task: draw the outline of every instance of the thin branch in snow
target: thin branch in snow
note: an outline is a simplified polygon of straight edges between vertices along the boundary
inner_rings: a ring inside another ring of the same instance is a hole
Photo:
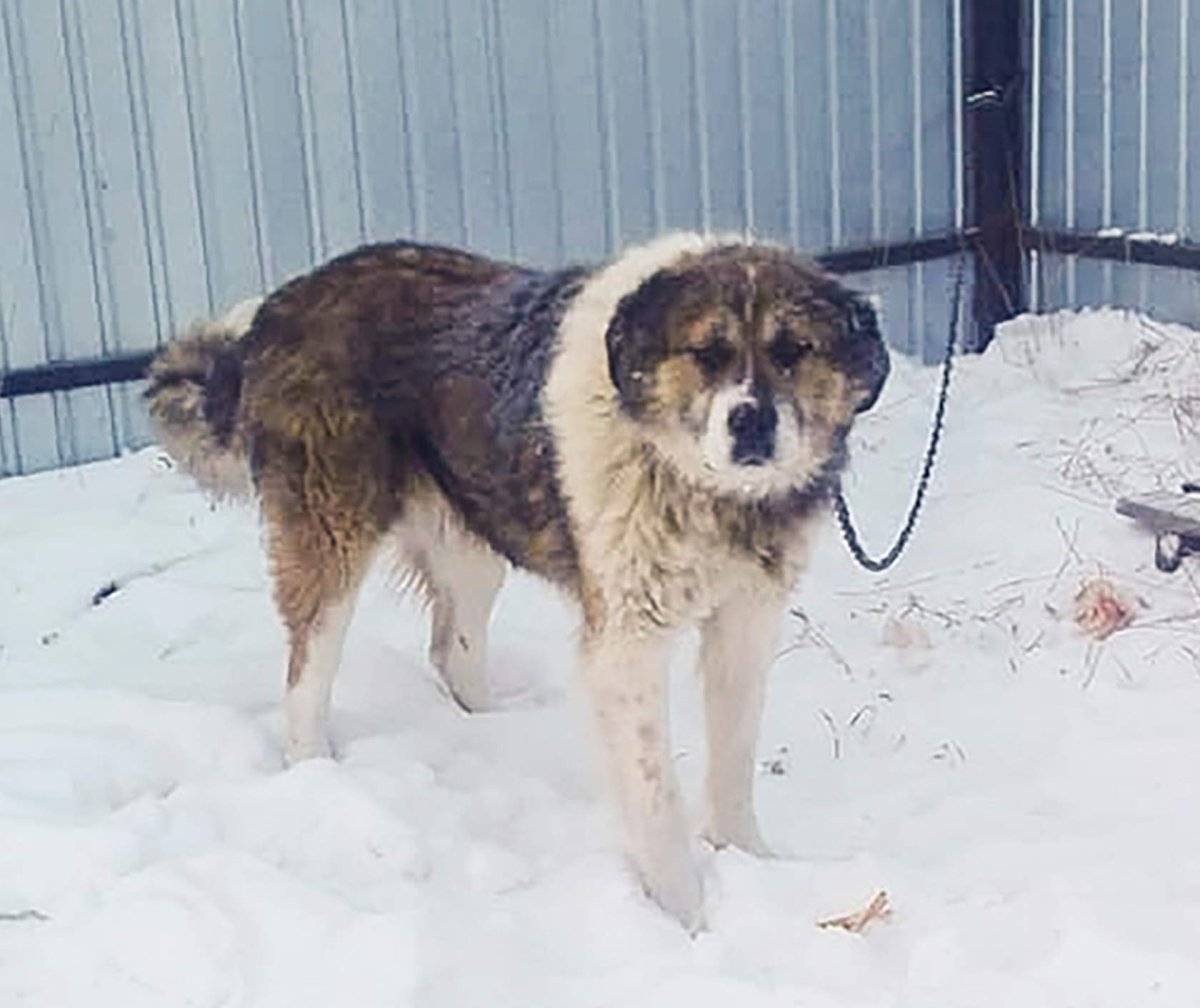
[[[846,723],[848,728],[857,728],[860,736],[864,741],[869,736],[875,721],[877,710],[874,704],[867,703],[859,707]]]
[[[849,678],[854,678],[853,668],[820,627],[799,607],[790,610],[790,614],[802,623],[802,632],[793,642],[777,654],[777,658],[801,649],[810,638],[818,647],[827,652]]]
[[[126,575],[109,581],[94,592],[91,597],[91,606],[98,606],[136,581],[157,576],[175,567],[214,551],[211,546],[139,568]]]
[[[30,908],[24,910],[16,911],[0,912],[0,922],[8,923],[13,922],[36,921],[42,922],[50,920],[50,917],[37,909]]]
[[[832,755],[834,760],[840,760],[842,753],[842,744],[839,730],[833,718],[828,710],[822,708],[817,712],[826,725],[830,734],[832,745]]]
[[[1056,572],[1049,588],[1050,593],[1054,591],[1060,582],[1062,576],[1068,569],[1072,561],[1079,565],[1083,562],[1077,546],[1080,529],[1080,524],[1078,518],[1074,524],[1074,529],[1073,533],[1068,533],[1063,524],[1061,519],[1056,515],[1055,524],[1066,547],[1064,555],[1059,567]]]
[[[1089,644],[1084,658],[1085,677],[1081,687],[1085,690],[1090,688],[1096,676],[1101,655],[1101,646],[1093,642]]]

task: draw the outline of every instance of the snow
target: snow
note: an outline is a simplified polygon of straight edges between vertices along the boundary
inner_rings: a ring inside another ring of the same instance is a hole
[[[1170,245],[1179,244],[1181,240],[1180,235],[1175,232],[1158,232],[1149,230],[1127,231],[1120,227],[1104,227],[1096,231],[1097,237],[1106,238],[1125,238],[1133,242],[1149,242]]]
[[[374,577],[353,626],[334,704],[337,758],[283,768],[279,752],[282,636],[269,600],[258,526],[252,511],[211,507],[152,450],[110,463],[0,482],[0,1004],[40,1006],[562,1006],[1193,1006],[1200,1002],[1200,597],[1193,563],[1168,576],[1153,568],[1151,538],[1112,510],[1118,494],[1173,486],[1200,471],[1200,345],[1194,332],[1115,311],[1023,318],[1006,326],[985,355],[960,361],[928,509],[903,560],[884,577],[855,569],[830,523],[785,622],[761,739],[760,816],[776,860],[702,849],[711,927],[693,941],[643,899],[621,861],[570,671],[574,617],[551,591],[522,575],[509,578],[493,624],[498,710],[466,718],[441,695],[427,666],[421,614]],[[848,494],[869,545],[881,553],[904,513],[923,449],[937,374],[899,359],[883,400],[858,428]],[[1098,642],[1073,621],[1075,594],[1100,577],[1135,603],[1133,624]],[[687,669],[688,644],[675,671],[677,767],[694,795],[702,766],[697,694]],[[816,927],[819,920],[858,910],[885,889],[894,911],[859,934]]]

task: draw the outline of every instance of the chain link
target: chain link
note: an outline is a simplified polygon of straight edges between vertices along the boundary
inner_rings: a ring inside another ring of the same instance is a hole
[[[905,522],[890,550],[881,558],[873,558],[866,552],[855,527],[840,482],[835,489],[834,504],[837,520],[848,549],[859,564],[871,572],[882,572],[894,564],[905,548],[914,530],[930,481],[942,433],[950,380],[957,339],[966,254],[965,250],[958,256],[953,281],[952,310],[947,341],[941,371],[940,390],[933,418],[930,436],[916,488]]]

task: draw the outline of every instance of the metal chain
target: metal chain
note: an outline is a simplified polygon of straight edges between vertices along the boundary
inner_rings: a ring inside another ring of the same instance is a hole
[[[894,564],[905,548],[914,530],[929,484],[942,433],[953,361],[956,346],[966,255],[965,249],[958,258],[953,279],[952,311],[949,323],[949,330],[941,372],[940,390],[933,418],[930,436],[916,490],[904,524],[891,549],[882,557],[877,559],[868,555],[855,528],[840,482],[835,489],[834,503],[837,520],[848,549],[859,564],[871,572],[882,572]]]

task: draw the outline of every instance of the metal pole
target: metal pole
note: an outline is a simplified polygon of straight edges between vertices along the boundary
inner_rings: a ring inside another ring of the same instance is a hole
[[[963,20],[965,153],[963,169],[966,173],[969,225],[978,233],[974,243],[974,327],[966,348],[979,351],[989,343],[996,325],[1026,309],[1025,257],[1020,235],[1025,223],[1025,84],[1023,68],[1024,0],[966,0]]]

